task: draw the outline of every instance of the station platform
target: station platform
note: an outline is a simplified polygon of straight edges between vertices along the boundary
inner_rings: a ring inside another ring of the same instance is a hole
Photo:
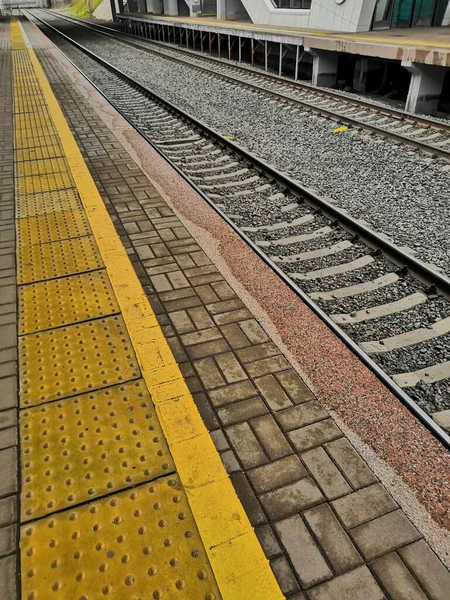
[[[447,599],[450,586],[450,455],[283,283],[29,21],[0,22],[0,115],[0,307],[2,334],[0,338],[0,575],[2,600],[196,599],[203,600],[318,600]]]
[[[156,15],[143,13],[118,13],[119,19],[132,19],[147,20],[158,24],[211,32],[240,37],[248,37],[286,44],[299,45],[315,50],[323,50],[398,61],[404,61],[446,67],[450,66],[450,27],[422,27],[351,33],[346,33],[279,26],[258,25],[247,21],[225,21],[204,17],[183,17]]]

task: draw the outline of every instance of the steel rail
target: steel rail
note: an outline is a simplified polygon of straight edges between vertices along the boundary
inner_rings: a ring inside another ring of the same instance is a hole
[[[170,165],[218,214],[280,279],[300,298],[387,388],[395,396],[412,412],[415,416],[446,448],[450,450],[450,436],[401,388],[396,384],[382,368],[378,365],[287,275],[219,208],[215,204],[156,144],[129,118],[115,102],[110,100],[97,84],[90,79],[51,39],[50,41],[84,77]],[[225,139],[210,127],[179,109],[121,71],[39,17],[31,13],[33,17],[91,58],[137,89],[144,95],[153,99],[204,132],[208,138],[212,138],[251,164],[255,164],[257,168],[277,180],[297,196],[308,201],[326,214],[335,215],[335,219],[342,216],[348,223],[352,223],[358,231],[367,234],[370,239],[379,239],[380,245],[388,247],[405,258],[419,264],[421,269],[428,271],[430,276],[436,277],[445,284],[445,288],[450,291],[450,279],[434,271],[413,257],[409,256],[392,244],[327,202],[263,161],[234,142]],[[31,20],[27,15],[28,11],[21,11]]]
[[[187,64],[191,68],[203,71],[216,77],[230,82],[236,85],[242,85],[259,92],[274,96],[284,101],[296,104],[322,116],[351,125],[394,140],[398,142],[419,148],[430,154],[439,156],[446,159],[450,159],[450,150],[420,140],[364,121],[314,104],[305,100],[294,98],[287,94],[266,88],[264,86],[213,70],[205,66],[194,64],[182,58],[171,56],[130,39],[135,37],[98,24],[85,23],[78,19],[64,15],[55,15],[53,11],[38,9],[62,20],[73,23],[99,34],[117,40],[141,50],[163,57],[174,62]],[[444,134],[450,134],[450,125],[440,123],[434,120],[421,117],[416,117],[412,114],[393,108],[384,107],[359,99],[349,99],[346,95],[336,93],[333,98],[358,107],[363,107],[377,115],[384,115],[396,119],[400,122],[409,122],[414,125],[429,127]],[[199,54],[193,51],[175,47],[169,49],[183,53],[188,53],[200,59],[215,61],[221,65],[243,70],[257,76],[262,76],[269,80],[276,80],[284,84],[289,84],[301,88],[307,88],[309,92],[319,95],[332,95],[333,92],[325,91],[303,83],[293,82],[288,79],[265,73],[240,65],[228,65],[221,60]],[[143,38],[146,43],[159,45],[167,48],[167,44]]]

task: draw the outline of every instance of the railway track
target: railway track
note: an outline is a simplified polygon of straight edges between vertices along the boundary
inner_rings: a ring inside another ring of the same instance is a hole
[[[450,279],[405,252],[340,209],[305,189],[298,183],[160,97],[83,46],[33,12],[24,11],[30,20],[37,22],[47,35],[114,106],[230,224],[279,275],[337,334],[446,446],[450,448],[450,437],[436,422],[443,423],[450,404]]]
[[[380,134],[398,142],[410,145],[430,154],[450,159],[450,125],[430,118],[416,116],[394,108],[389,108],[361,99],[357,99],[338,92],[316,88],[306,83],[291,80],[241,65],[231,64],[217,58],[203,55],[196,51],[180,48],[152,40],[140,40],[138,36],[128,34],[97,24],[90,23],[65,15],[55,15],[50,11],[43,11],[55,18],[61,19],[138,48],[207,73],[213,78],[219,78],[231,85],[244,86],[258,93],[271,96],[295,108],[299,107],[346,125],[360,128],[375,134]]]

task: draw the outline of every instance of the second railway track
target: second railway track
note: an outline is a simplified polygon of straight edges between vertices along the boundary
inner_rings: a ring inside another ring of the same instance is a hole
[[[435,422],[450,407],[450,280],[411,256],[325,200],[319,198],[283,174],[163,99],[78,43],[34,13],[26,12],[32,20],[37,20],[45,32],[96,87],[202,194],[285,280],[340,336],[417,416],[450,448],[450,438]]]
[[[445,123],[434,119],[407,113],[398,109],[384,106],[359,98],[357,99],[338,92],[316,88],[311,85],[281,77],[241,65],[231,64],[217,58],[203,55],[191,50],[180,49],[169,45],[129,35],[101,25],[87,22],[65,15],[57,15],[57,18],[84,27],[101,35],[113,38],[122,42],[207,73],[212,77],[220,78],[231,85],[244,86],[262,94],[269,95],[296,108],[300,107],[340,123],[363,129],[372,133],[385,136],[400,143],[407,144],[435,156],[450,159],[450,123]],[[54,18],[52,11],[41,11],[49,13]]]

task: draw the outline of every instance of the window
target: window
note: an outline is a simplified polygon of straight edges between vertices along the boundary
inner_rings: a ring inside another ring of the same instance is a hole
[[[310,9],[311,5],[311,0],[272,0],[272,2],[276,8],[291,9]]]

